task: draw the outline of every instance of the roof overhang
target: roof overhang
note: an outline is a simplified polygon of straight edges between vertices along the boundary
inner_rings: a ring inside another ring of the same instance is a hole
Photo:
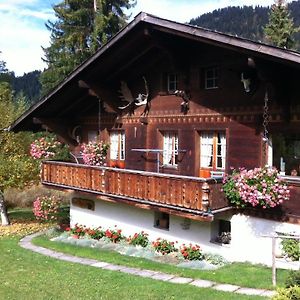
[[[90,74],[99,70],[101,65],[101,70],[108,72],[109,68],[107,64],[108,58],[114,58],[118,56],[122,59],[121,45],[128,45],[134,41],[137,44],[139,40],[146,39],[148,30],[163,32],[175,38],[181,38],[199,43],[216,46],[217,47],[245,54],[246,55],[289,66],[300,69],[300,53],[252,41],[234,36],[213,31],[185,24],[174,22],[141,12],[124,28],[94,54],[94,55],[79,66],[47,95],[29,109],[14,122],[10,127],[11,131],[33,130],[34,131],[41,127],[32,120],[46,115],[54,114],[61,107],[72,103],[75,94],[77,98],[82,96],[82,101],[88,101],[89,95],[79,86],[78,82]],[[143,46],[144,43],[139,43]]]

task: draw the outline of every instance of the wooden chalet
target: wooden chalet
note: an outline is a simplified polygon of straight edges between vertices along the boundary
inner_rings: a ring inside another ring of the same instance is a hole
[[[50,187],[71,190],[75,193],[71,205],[71,222],[79,224],[102,221],[118,224],[133,231],[135,227],[150,229],[152,235],[167,235],[206,244],[209,249],[218,250],[221,246],[211,243],[220,232],[232,231],[232,251],[241,240],[242,234],[237,227],[241,227],[249,240],[245,245],[259,240],[264,248],[257,232],[262,228],[268,227],[266,234],[275,231],[297,231],[300,215],[300,126],[300,92],[299,88],[300,58],[299,53],[204,29],[163,19],[141,12],[132,22],[115,36],[94,55],[75,70],[51,92],[32,107],[11,126],[12,131],[48,129],[59,135],[62,140],[69,144],[76,159],[72,162],[45,161],[42,166],[42,183]],[[276,166],[290,186],[291,200],[282,207],[281,212],[256,210],[240,212],[231,208],[221,190],[222,176],[232,168],[252,168],[267,165]],[[111,143],[106,167],[87,166],[80,163],[79,144],[96,139],[100,134],[100,139]],[[100,212],[97,218],[97,204]],[[142,215],[147,224],[143,225]]]

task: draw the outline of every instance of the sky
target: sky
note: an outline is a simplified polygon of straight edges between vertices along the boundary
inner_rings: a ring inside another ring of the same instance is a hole
[[[46,29],[45,24],[48,20],[52,21],[56,20],[53,13],[52,5],[57,4],[63,0],[0,0],[0,18],[1,22],[0,31],[0,60],[5,61],[8,69],[19,76],[31,71],[45,68],[46,64],[42,61],[43,53],[42,47],[49,47],[50,39],[50,32]],[[215,9],[231,6],[256,5],[270,6],[275,0],[182,0],[137,0],[137,4],[134,8],[127,12],[132,18],[142,11],[164,18],[181,22],[186,22],[204,13],[212,11]]]

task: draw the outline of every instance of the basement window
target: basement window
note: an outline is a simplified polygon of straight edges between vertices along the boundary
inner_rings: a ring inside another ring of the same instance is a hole
[[[155,212],[154,215],[154,227],[161,229],[168,230],[169,230],[169,226],[170,220],[169,214],[160,212]]]
[[[216,221],[212,227],[211,240],[211,242],[216,243],[223,245],[230,244],[231,242],[231,222],[227,220],[219,219],[220,220],[216,220]]]

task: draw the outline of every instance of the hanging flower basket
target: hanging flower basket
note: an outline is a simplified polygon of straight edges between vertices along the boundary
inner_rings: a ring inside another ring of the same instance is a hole
[[[250,207],[273,208],[281,204],[285,201],[289,200],[290,196],[290,192],[287,186],[279,176],[278,171],[274,168],[256,168],[252,170],[241,169],[237,170],[233,170],[232,174],[225,176],[223,183],[223,190],[230,203],[235,206],[241,208]]]
[[[99,166],[104,165],[108,149],[109,149],[109,144],[108,144],[101,141],[99,142],[90,142],[86,144],[85,143],[81,145],[81,149],[82,157],[84,164],[90,165],[94,165]]]

